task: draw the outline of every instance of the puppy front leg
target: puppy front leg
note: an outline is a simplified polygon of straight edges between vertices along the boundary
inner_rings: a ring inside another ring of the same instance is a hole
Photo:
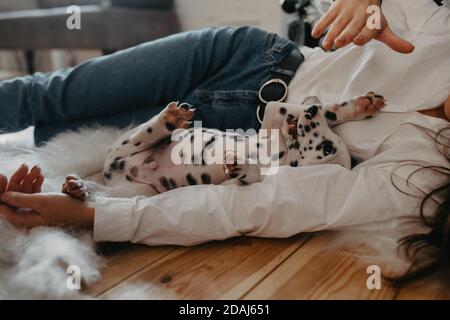
[[[324,106],[322,109],[329,126],[335,126],[348,121],[352,121],[363,120],[371,117],[378,113],[385,105],[385,101],[384,97],[373,92],[369,92],[364,96],[357,97],[340,104],[336,104],[329,106]]]
[[[186,105],[180,105],[176,102],[172,102],[157,115],[147,122],[139,126],[130,138],[130,143],[137,147],[144,145],[152,145],[159,141],[163,138],[169,136],[175,129],[188,128],[191,122],[195,109],[186,108]]]

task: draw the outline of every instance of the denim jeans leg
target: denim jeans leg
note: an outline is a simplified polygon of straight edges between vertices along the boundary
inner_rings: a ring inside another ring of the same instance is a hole
[[[195,120],[201,120],[205,126],[218,129],[233,128],[255,128],[257,123],[255,115],[257,104],[257,90],[270,76],[271,67],[279,61],[295,45],[288,40],[255,28],[244,27],[236,29],[228,28],[215,28],[186,33],[158,41],[145,44],[118,54],[121,59],[113,60],[114,56],[102,58],[108,61],[111,68],[133,60],[129,57],[136,51],[135,56],[144,56],[149,47],[153,50],[174,50],[179,47],[177,52],[171,52],[167,55],[179,55],[177,64],[154,67],[160,71],[160,76],[153,76],[154,84],[148,82],[147,78],[141,75],[135,78],[125,70],[116,77],[122,81],[130,81],[122,85],[127,91],[110,91],[117,101],[112,101],[105,88],[97,88],[95,93],[104,92],[102,96],[95,97],[97,104],[89,110],[83,112],[81,117],[73,116],[55,121],[38,121],[35,130],[35,142],[39,143],[47,140],[62,131],[69,129],[74,130],[84,126],[102,125],[120,127],[142,123],[160,111],[168,102],[176,100],[187,102],[197,107]],[[146,72],[151,73],[155,63],[149,63]],[[206,95],[214,99],[198,99],[206,92],[212,92]],[[183,46],[198,47],[193,51],[192,49],[182,50]],[[166,42],[174,41],[177,45],[167,46]],[[94,76],[101,76],[101,72],[96,69]],[[90,109],[87,104],[83,109]],[[105,100],[110,103],[105,105]]]
[[[143,44],[111,55],[93,59],[72,68],[49,73],[39,73],[10,80],[0,81],[0,130],[9,131],[16,131],[31,125],[42,123],[50,123],[109,116],[131,110],[160,106],[174,100],[181,100],[197,86],[210,76],[216,74],[230,58],[235,29],[229,28],[210,28],[192,32],[186,32]]]

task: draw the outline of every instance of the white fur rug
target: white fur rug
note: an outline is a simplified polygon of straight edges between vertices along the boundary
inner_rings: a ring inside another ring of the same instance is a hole
[[[91,235],[87,232],[83,233],[44,227],[25,232],[16,230],[0,218],[0,299],[79,299],[92,298],[82,294],[79,290],[68,289],[66,282],[70,275],[65,272],[70,265],[79,265],[84,286],[100,279],[101,258],[96,254]],[[106,128],[82,130],[78,133],[63,133],[42,148],[26,146],[18,147],[17,138],[13,146],[6,144],[0,138],[0,172],[8,176],[22,163],[40,165],[46,177],[43,192],[59,192],[64,178],[68,173],[76,173],[83,177],[87,177],[101,171],[109,146],[121,135],[122,131]],[[401,235],[397,227],[395,236],[387,231],[374,233],[366,232],[359,233],[355,231],[341,233],[341,239],[336,240],[332,247],[353,243],[365,243],[381,254],[376,259],[379,263],[385,261],[389,265],[401,266],[401,264],[395,250],[396,246],[395,240]],[[130,287],[120,295],[120,299],[139,299],[141,290],[155,290],[147,286],[136,284],[136,287]],[[22,138],[22,144],[30,145],[30,130],[27,137]],[[365,259],[375,257],[361,257]]]
[[[29,232],[18,231],[0,218],[0,299],[63,299],[86,298],[77,290],[69,289],[66,284],[70,275],[66,273],[68,266],[75,265],[80,267],[83,284],[89,284],[99,279],[101,260],[95,252],[91,236],[87,233],[78,233],[60,230],[55,228],[36,228]],[[8,176],[22,163],[26,163],[31,166],[35,164],[40,165],[46,177],[43,192],[59,192],[64,177],[69,173],[76,173],[83,177],[89,176],[102,170],[108,147],[119,137],[121,131],[103,128],[83,130],[79,133],[65,133],[60,135],[43,148],[19,147],[6,144],[0,146],[0,172]]]

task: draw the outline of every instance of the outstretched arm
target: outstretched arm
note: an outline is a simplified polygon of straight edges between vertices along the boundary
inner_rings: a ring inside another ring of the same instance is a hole
[[[298,168],[281,167],[277,175],[267,176],[263,182],[244,187],[232,185],[228,186],[206,185],[182,188],[151,197],[119,198],[98,198],[94,207],[64,194],[30,194],[7,191],[0,197],[5,205],[0,205],[0,215],[16,226],[30,228],[43,225],[57,225],[93,228],[94,240],[99,241],[133,242],[151,245],[190,245],[244,235],[262,237],[289,237],[297,233],[346,228],[386,221],[401,217],[417,217],[415,198],[398,191],[391,182],[391,168],[362,167],[355,171],[350,171],[338,165],[324,165]],[[398,178],[397,184],[404,181]],[[14,209],[14,207],[31,209]]]
[[[414,198],[405,195],[395,189],[391,182],[389,169],[362,168],[358,171],[350,171],[336,165],[319,166],[294,168],[282,167],[277,175],[266,177],[264,182],[244,187],[234,186],[216,186],[210,185],[182,188],[149,198],[139,197],[130,199],[104,198],[97,199],[95,210],[94,238],[98,241],[128,241],[150,245],[172,244],[179,245],[192,245],[213,240],[220,240],[242,235],[264,237],[287,237],[302,232],[342,228],[370,223],[381,222],[395,218],[414,215]]]

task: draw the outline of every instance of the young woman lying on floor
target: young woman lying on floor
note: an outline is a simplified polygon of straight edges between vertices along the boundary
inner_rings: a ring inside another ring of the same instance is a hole
[[[414,112],[440,106],[430,112],[442,115],[450,86],[448,53],[450,49],[450,14],[448,9],[437,7],[432,1],[418,0],[407,4],[403,1],[384,0],[384,11],[394,30],[415,42],[414,54],[405,56],[392,51],[382,44],[372,41],[363,47],[350,45],[328,54],[319,49],[301,48],[305,59],[295,74],[290,81],[288,102],[299,102],[312,94],[329,104],[373,89],[386,96],[388,103],[383,113],[372,119],[344,124],[335,128],[359,163],[352,171],[336,165],[292,168],[282,167],[277,175],[266,177],[264,181],[247,187],[227,186],[197,186],[179,189],[149,198],[97,198],[95,204],[89,205],[62,194],[39,194],[42,178],[39,169],[20,168],[8,183],[4,176],[1,180],[2,204],[0,214],[16,226],[65,225],[92,228],[96,241],[128,241],[150,245],[169,244],[189,245],[243,235],[263,237],[288,237],[294,234],[328,229],[361,228],[375,230],[387,226],[394,227],[423,215],[431,229],[430,233],[417,238],[438,251],[427,259],[415,261],[418,272],[449,270],[449,220],[448,214],[449,184],[448,131],[439,131],[448,126],[448,121]],[[40,142],[67,128],[72,129],[91,123],[120,126],[145,121],[162,109],[150,107],[174,100],[186,101],[197,107],[196,115],[206,128],[259,128],[256,112],[258,90],[280,67],[280,62],[296,48],[289,41],[256,29],[246,28],[237,29],[219,28],[181,34],[90,61],[72,69],[0,82],[0,126],[15,130],[31,124],[36,124],[35,139]],[[332,24],[329,38],[338,48],[353,41],[361,45],[375,37],[401,52],[409,52],[414,48],[407,42],[397,37],[384,26],[381,34],[364,28],[365,8],[374,1],[337,0],[318,28]],[[428,194],[426,205],[419,210],[420,198]],[[423,166],[432,168],[413,173]],[[435,140],[445,151],[440,153]],[[360,31],[364,41],[357,41]]]

